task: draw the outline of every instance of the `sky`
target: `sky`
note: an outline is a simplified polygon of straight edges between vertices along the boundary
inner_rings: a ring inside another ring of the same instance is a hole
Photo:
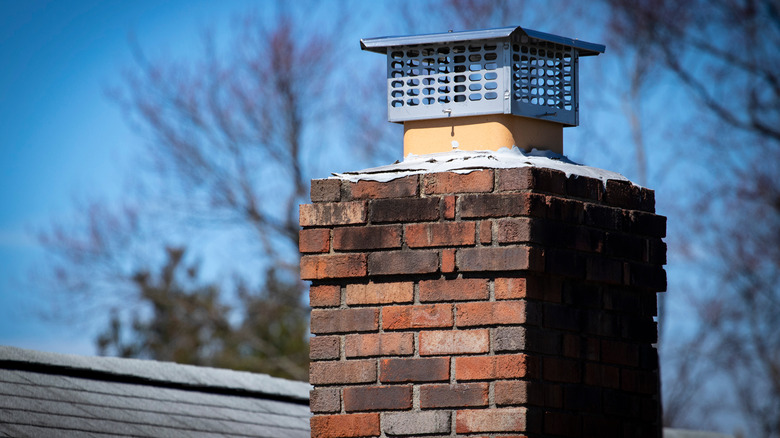
[[[227,6],[221,2],[199,1],[20,1],[0,0],[0,190],[0,344],[62,353],[95,354],[92,336],[85,336],[83,326],[69,328],[60,323],[48,322],[41,314],[46,294],[28,282],[42,254],[35,237],[37,232],[53,222],[65,220],[73,216],[74,204],[95,196],[113,199],[120,197],[125,183],[122,176],[142,138],[131,130],[118,106],[106,96],[107,88],[117,85],[122,70],[133,62],[129,41],[131,33],[144,49],[186,53],[199,48],[198,32],[216,21],[228,21],[235,12],[246,9],[250,2],[234,1]]]

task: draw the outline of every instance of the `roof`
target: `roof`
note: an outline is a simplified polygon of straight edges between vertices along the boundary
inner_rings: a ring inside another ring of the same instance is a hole
[[[523,34],[536,39],[574,47],[578,49],[580,56],[593,56],[605,52],[605,46],[576,39],[559,36],[517,26],[477,30],[402,36],[392,36],[360,39],[361,49],[381,53],[387,53],[389,47],[403,46],[423,44],[431,44],[502,38],[508,37],[516,33]]]
[[[291,381],[258,374],[145,360],[78,356],[38,352],[11,347],[0,347],[0,437],[96,437],[119,436],[150,437],[204,437],[217,435],[227,437],[309,437],[309,383]]]

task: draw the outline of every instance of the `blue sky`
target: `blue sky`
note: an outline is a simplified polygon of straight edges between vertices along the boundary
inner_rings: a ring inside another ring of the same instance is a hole
[[[74,200],[84,200],[96,196],[114,199],[121,195],[124,171],[141,139],[124,121],[120,109],[105,96],[106,88],[116,85],[118,74],[133,61],[127,36],[132,32],[145,50],[187,54],[199,47],[198,32],[218,21],[227,22],[234,12],[247,8],[248,2],[232,2],[227,5],[206,1],[81,1],[77,2],[15,1],[1,0],[0,6],[0,93],[0,299],[0,344],[51,351],[93,354],[92,336],[86,336],[82,326],[69,329],[61,324],[48,323],[38,317],[47,295],[26,281],[41,254],[35,239],[35,231],[54,221],[73,216]]]

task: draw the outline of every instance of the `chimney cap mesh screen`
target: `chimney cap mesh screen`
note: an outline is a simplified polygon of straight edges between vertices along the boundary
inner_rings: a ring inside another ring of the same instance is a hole
[[[577,88],[578,56],[592,56],[604,52],[604,46],[516,27],[487,30],[398,37],[373,38],[361,40],[362,49],[387,54],[388,116],[391,122],[491,114],[511,114],[551,121],[571,126],[578,125]]]

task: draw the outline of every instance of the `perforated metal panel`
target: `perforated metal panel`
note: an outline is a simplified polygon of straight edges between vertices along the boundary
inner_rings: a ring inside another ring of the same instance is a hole
[[[578,56],[596,55],[604,51],[604,46],[557,36],[518,27],[415,36],[378,38],[361,40],[362,48],[387,54],[388,117],[391,122],[493,114],[511,114],[551,121],[570,126],[578,125]]]

